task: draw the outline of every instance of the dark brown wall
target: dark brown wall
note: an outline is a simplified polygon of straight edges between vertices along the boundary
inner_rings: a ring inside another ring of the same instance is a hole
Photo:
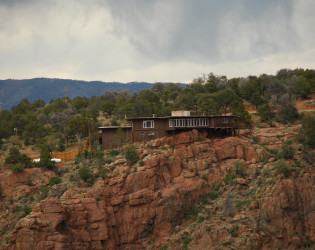
[[[147,141],[152,140],[166,136],[167,136],[168,123],[168,119],[151,119],[154,120],[154,128],[143,128],[143,121],[146,120],[151,120],[149,119],[140,120],[142,119],[138,120],[133,120],[132,135],[132,141],[134,142]]]
[[[114,136],[116,135],[117,129],[118,128],[105,128],[107,129],[102,129],[102,148],[105,149],[110,149],[114,148],[113,141]],[[130,142],[131,140],[131,128],[124,128],[123,131],[129,139]]]

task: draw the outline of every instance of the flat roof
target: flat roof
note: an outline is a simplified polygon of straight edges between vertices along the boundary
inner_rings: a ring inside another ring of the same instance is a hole
[[[105,129],[114,129],[123,128],[121,129],[133,128],[130,126],[102,126],[97,128],[102,129],[104,128]]]
[[[126,118],[126,120],[135,120],[146,119],[150,120],[155,119],[163,119],[180,118],[207,118],[224,117],[238,117],[234,115],[217,115],[205,116],[199,115],[201,116],[174,116],[158,117],[134,117]]]

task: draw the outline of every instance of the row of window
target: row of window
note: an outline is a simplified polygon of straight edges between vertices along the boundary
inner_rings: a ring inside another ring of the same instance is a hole
[[[202,127],[209,126],[209,119],[207,118],[187,118],[185,119],[169,119],[169,127]],[[143,123],[143,128],[154,128],[154,120],[144,120]],[[228,118],[222,118],[221,121],[223,123],[228,123]]]
[[[170,119],[169,122],[169,127],[196,127],[209,126],[209,119],[207,118],[192,118],[188,119]]]

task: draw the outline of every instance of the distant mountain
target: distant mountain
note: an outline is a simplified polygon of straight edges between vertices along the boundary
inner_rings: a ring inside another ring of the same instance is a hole
[[[39,99],[43,100],[47,103],[52,99],[60,98],[65,96],[65,88],[67,88],[67,96],[71,98],[79,96],[83,96],[87,97],[98,96],[107,91],[111,92],[115,91],[119,92],[123,90],[128,90],[132,93],[147,89],[151,89],[153,83],[141,82],[130,82],[125,84],[117,82],[112,82],[90,81],[91,82],[76,80],[58,79],[42,78],[37,78],[33,79],[15,80],[11,79],[5,80],[0,80],[0,100],[2,103],[2,110],[10,110],[12,106],[14,106],[20,103],[22,99],[27,98],[31,103]]]

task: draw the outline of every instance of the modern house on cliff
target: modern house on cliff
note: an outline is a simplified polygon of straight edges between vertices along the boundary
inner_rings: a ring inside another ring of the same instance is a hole
[[[238,129],[247,127],[243,119],[239,117],[231,115],[219,116],[191,116],[189,111],[173,111],[171,116],[163,117],[147,117],[125,118],[130,122],[131,126],[120,127],[120,131],[131,143],[152,140],[166,136],[171,136],[180,132],[196,129],[203,133],[207,137],[218,135],[234,135]],[[99,128],[101,132],[99,138],[101,144],[104,149],[109,149],[114,147],[116,137],[119,130],[119,126],[105,126]]]

